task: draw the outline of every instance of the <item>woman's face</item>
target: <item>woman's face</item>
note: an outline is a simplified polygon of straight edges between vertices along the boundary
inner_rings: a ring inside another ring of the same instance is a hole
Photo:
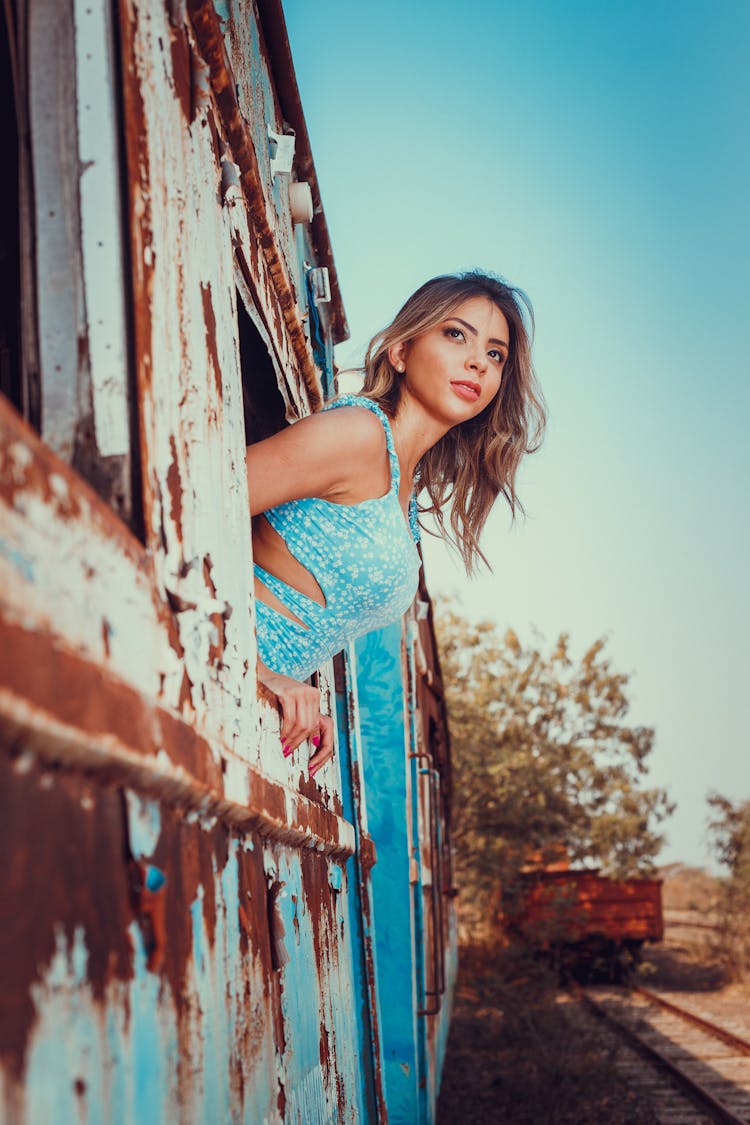
[[[403,369],[404,392],[436,420],[451,427],[476,416],[493,400],[498,391],[510,344],[509,328],[505,316],[490,299],[478,296],[467,299],[459,305],[440,323],[409,342],[393,346],[389,351],[389,358],[397,370]]]

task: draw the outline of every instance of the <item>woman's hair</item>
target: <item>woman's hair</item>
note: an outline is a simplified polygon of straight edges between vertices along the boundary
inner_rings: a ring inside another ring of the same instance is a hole
[[[389,325],[373,338],[365,356],[363,394],[377,402],[391,419],[396,416],[404,380],[391,363],[387,351],[394,345],[412,340],[449,317],[462,302],[475,297],[486,297],[505,315],[509,329],[509,351],[496,397],[475,417],[451,428],[422,458],[418,467],[418,490],[426,490],[430,503],[419,510],[434,515],[441,534],[456,546],[469,574],[474,570],[478,559],[489,565],[479,546],[479,537],[497,495],[503,494],[513,514],[524,509],[515,493],[515,478],[522,455],[539,448],[547,416],[544,401],[532,367],[530,335],[534,325],[532,305],[524,292],[485,272],[472,271],[460,274],[439,276],[426,282],[406,302]],[[450,531],[445,528],[443,507],[451,500]]]

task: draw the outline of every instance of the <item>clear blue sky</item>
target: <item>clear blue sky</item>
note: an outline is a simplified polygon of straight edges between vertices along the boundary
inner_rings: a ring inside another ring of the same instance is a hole
[[[633,674],[633,720],[657,728],[650,779],[667,787],[678,804],[662,859],[701,863],[705,860],[706,791],[716,788],[733,798],[750,798],[750,599],[748,593],[750,451],[745,432],[750,418],[749,350],[750,190],[750,3],[746,0],[632,0],[627,5],[561,0],[515,4],[474,0],[356,5],[342,0],[288,0],[284,9],[352,336],[337,352],[339,364],[357,363],[369,338],[421,282],[433,274],[481,265],[527,289],[537,314],[536,364],[551,412],[544,450],[528,460],[519,485],[529,519],[510,530],[505,510],[494,514],[484,540],[495,573],[468,584],[439,547],[428,546],[426,564],[431,591],[457,591],[468,616],[486,615],[528,637],[533,624],[548,638],[569,630],[577,651],[604,633],[615,668]]]

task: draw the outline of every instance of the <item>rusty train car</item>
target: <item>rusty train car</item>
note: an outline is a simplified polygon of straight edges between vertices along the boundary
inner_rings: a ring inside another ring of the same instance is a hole
[[[8,0],[0,18],[0,125],[7,168],[0,211],[0,817],[0,1119],[13,1125],[64,1122],[430,1122],[434,1114],[457,960],[449,833],[450,775],[445,709],[425,586],[402,622],[365,637],[319,671],[316,677],[337,729],[336,755],[312,780],[305,769],[309,748],[281,756],[277,702],[257,685],[245,447],[314,410],[336,391],[332,346],[347,336],[346,318],[280,3],[270,0]]]
[[[566,861],[542,867],[532,867],[523,872],[513,894],[506,896],[501,917],[504,927],[547,958],[565,980],[571,976],[582,981],[595,978],[623,982],[640,960],[644,944],[663,941],[664,929],[660,879],[640,878],[617,880],[601,875],[596,868],[571,868]]]

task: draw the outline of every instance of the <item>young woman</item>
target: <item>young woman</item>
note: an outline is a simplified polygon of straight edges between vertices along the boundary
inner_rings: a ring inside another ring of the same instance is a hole
[[[332,720],[320,713],[319,691],[301,681],[354,638],[397,619],[407,609],[416,593],[419,567],[416,489],[427,494],[428,504],[420,510],[434,514],[439,531],[457,547],[470,574],[480,558],[479,537],[496,497],[502,493],[514,514],[520,506],[513,486],[521,456],[538,448],[545,421],[544,403],[533,373],[527,320],[532,312],[525,294],[491,275],[475,272],[433,278],[412,295],[389,326],[372,340],[365,359],[363,393],[338,397],[322,411],[247,449],[253,540],[260,679],[281,701],[283,753],[289,754],[309,736],[317,749],[309,763],[311,776],[333,755]],[[444,525],[444,505],[451,500],[450,528]]]

